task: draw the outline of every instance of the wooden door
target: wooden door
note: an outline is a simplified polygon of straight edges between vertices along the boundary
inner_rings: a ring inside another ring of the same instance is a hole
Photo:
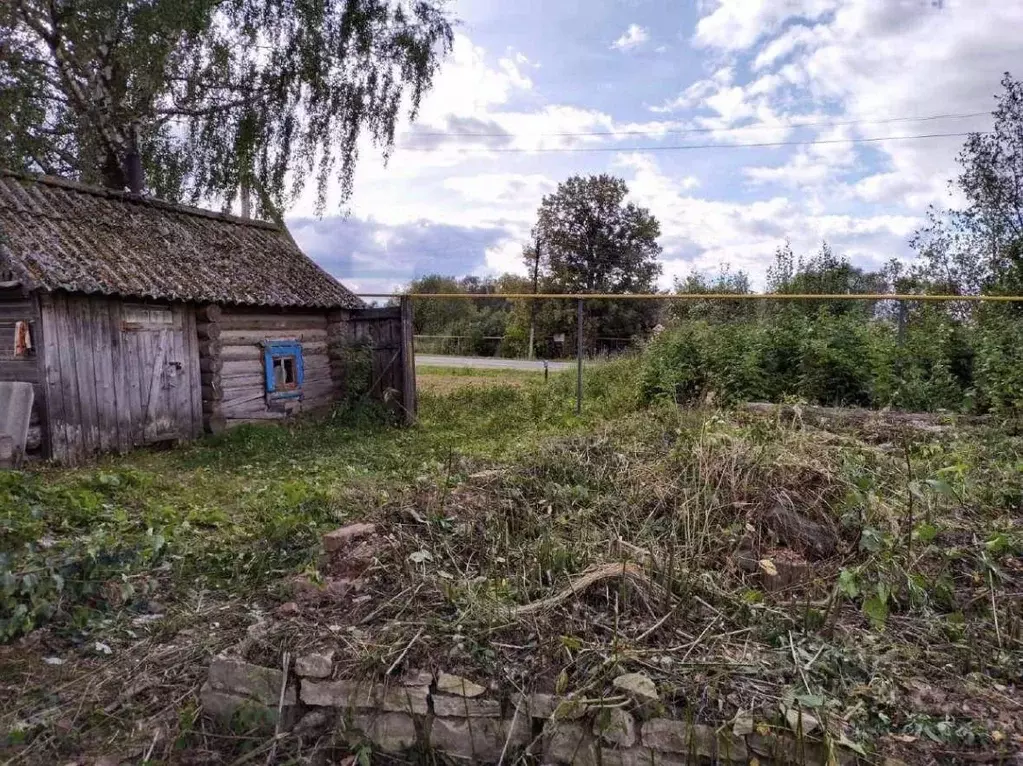
[[[188,363],[182,313],[169,307],[141,305],[125,305],[122,310],[122,344],[128,351],[124,358],[128,365],[126,377],[132,387],[138,386],[138,443],[149,444],[164,441],[188,438],[193,430],[191,407],[180,406],[188,397],[187,388],[190,384],[187,373]]]

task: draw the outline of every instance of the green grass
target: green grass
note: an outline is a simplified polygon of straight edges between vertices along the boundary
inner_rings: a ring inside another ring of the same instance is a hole
[[[523,379],[532,380],[542,373],[542,369],[532,369],[526,370],[511,368],[460,367],[429,365],[417,365],[417,373],[421,375],[436,375],[462,377],[480,377],[500,379]]]
[[[116,603],[131,597],[148,572],[159,572],[162,588],[230,587],[241,592],[315,560],[314,546],[322,530],[368,514],[418,477],[441,475],[454,460],[484,462],[504,459],[546,433],[579,428],[601,416],[598,408],[584,418],[574,416],[569,384],[559,379],[521,389],[504,385],[462,387],[442,397],[422,392],[420,423],[412,429],[395,429],[345,412],[328,421],[304,421],[291,426],[242,426],[218,438],[209,438],[168,451],[106,458],[79,470],[44,469],[0,474],[0,532],[4,541],[0,569],[4,585],[0,616],[0,638],[11,638],[57,617],[74,616],[75,625],[106,608],[105,585],[114,577],[125,583]]]
[[[285,585],[299,573],[330,579],[318,565],[320,533],[351,520],[375,520],[391,541],[370,579],[368,602],[323,605],[293,620],[263,650],[275,663],[282,647],[315,639],[331,621],[359,628],[347,634],[344,656],[354,672],[383,672],[422,626],[426,629],[404,660],[431,666],[441,655],[452,668],[483,677],[519,667],[530,685],[561,685],[585,697],[604,694],[614,673],[639,670],[654,676],[672,713],[726,725],[739,710],[752,710],[763,725],[784,725],[778,704],[829,720],[829,733],[914,761],[904,745],[942,763],[967,750],[1003,751],[1023,730],[1016,684],[1023,665],[1023,518],[1023,438],[993,425],[957,425],[951,417],[907,425],[880,414],[820,423],[802,415],[680,409],[663,403],[641,408],[635,360],[626,359],[587,369],[583,415],[574,414],[574,373],[540,376],[496,370],[427,370],[426,375],[462,382],[439,393],[421,387],[420,423],[408,430],[382,426],[369,411],[339,411],[333,418],[281,426],[247,426],[173,450],[108,458],[76,471],[47,468],[0,475],[0,620],[8,645],[0,669],[19,699],[0,721],[26,762],[55,763],[159,722],[170,738],[158,752],[215,751],[230,762],[244,738],[220,740],[202,733],[194,701],[209,655],[237,641],[250,623],[292,596]],[[778,505],[793,510],[828,535],[835,548],[811,561],[808,576],[780,591],[769,586],[761,560],[783,568],[787,555],[809,555],[798,540],[769,520]],[[641,564],[646,584],[609,581],[520,621],[509,616],[516,607],[551,596],[592,566],[620,565],[627,558]],[[135,685],[155,677],[162,694],[104,713],[121,697],[127,679]],[[131,620],[156,610],[165,616],[150,627],[135,627]],[[66,658],[65,666],[45,666],[43,656]],[[740,553],[754,562],[753,572],[740,567]],[[96,650],[97,641],[114,650],[109,658]]]

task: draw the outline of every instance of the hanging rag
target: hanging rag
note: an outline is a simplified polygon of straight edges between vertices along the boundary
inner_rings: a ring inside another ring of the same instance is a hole
[[[28,322],[24,321],[17,321],[15,324],[15,335],[14,344],[15,356],[26,356],[32,351],[32,342],[30,326]]]

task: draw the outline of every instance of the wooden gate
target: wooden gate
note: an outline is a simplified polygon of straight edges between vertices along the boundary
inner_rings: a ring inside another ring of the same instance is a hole
[[[415,421],[417,409],[414,354],[412,332],[411,302],[405,297],[401,306],[352,310],[350,315],[353,342],[369,349],[371,361],[369,395],[399,412],[403,421],[409,425]]]

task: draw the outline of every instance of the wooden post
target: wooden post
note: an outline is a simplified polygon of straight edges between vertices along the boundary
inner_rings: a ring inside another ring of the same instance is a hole
[[[201,375],[201,389],[203,421],[203,429],[206,433],[215,434],[222,432],[226,426],[226,420],[221,410],[223,395],[221,373],[223,363],[220,339],[222,310],[217,304],[207,304],[196,309],[196,330],[199,342],[199,360]]]
[[[400,300],[401,342],[402,366],[402,393],[404,412],[404,420],[406,425],[414,425],[417,415],[416,368],[414,353],[413,326],[413,310],[411,297],[405,295]]]

